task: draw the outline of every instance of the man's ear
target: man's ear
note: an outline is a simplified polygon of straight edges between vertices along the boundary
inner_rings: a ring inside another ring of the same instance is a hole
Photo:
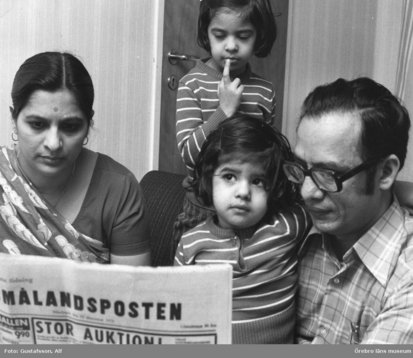
[[[393,185],[395,181],[399,171],[400,166],[400,162],[397,156],[393,154],[391,154],[384,160],[380,167],[381,168],[380,172],[379,185],[380,189],[385,190],[390,190]]]

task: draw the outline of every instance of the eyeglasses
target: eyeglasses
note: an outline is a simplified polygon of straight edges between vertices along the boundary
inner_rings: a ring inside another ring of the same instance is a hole
[[[306,176],[310,176],[313,181],[319,189],[328,192],[341,192],[343,182],[347,180],[366,169],[380,162],[384,158],[375,158],[366,161],[344,173],[340,174],[331,169],[317,168],[313,167],[308,169],[295,162],[285,162],[283,165],[283,170],[289,181],[298,184],[303,184]]]

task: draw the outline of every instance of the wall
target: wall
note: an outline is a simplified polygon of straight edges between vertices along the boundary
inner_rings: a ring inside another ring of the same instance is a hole
[[[155,84],[160,82],[160,61],[162,29],[157,29],[158,25],[163,23],[163,0],[0,0],[0,48],[2,56],[0,71],[1,86],[0,91],[0,144],[10,144],[11,123],[8,109],[11,103],[10,96],[11,85],[15,72],[24,60],[36,53],[49,50],[68,51],[78,56],[88,69],[94,81],[96,94],[94,126],[88,146],[92,149],[108,154],[131,169],[139,179],[147,171],[157,166],[157,151],[158,145],[159,89]]]
[[[361,76],[369,76],[388,87],[392,92],[396,94],[396,77],[398,61],[403,10],[403,0],[290,0],[285,95],[283,117],[283,130],[294,146],[296,135],[295,133],[301,104],[306,96],[315,86],[332,81],[340,77],[349,79]],[[411,138],[405,168],[400,174],[400,179],[413,181],[413,138]],[[413,87],[409,88],[404,99],[404,103],[413,117],[413,104],[409,99],[412,95]]]
[[[286,80],[283,129],[292,143],[295,143],[295,133],[300,107],[305,97],[315,86],[332,81],[339,77],[350,78],[362,75],[372,75],[372,69],[371,64],[374,58],[374,43],[376,22],[377,0],[290,0],[289,19]]]

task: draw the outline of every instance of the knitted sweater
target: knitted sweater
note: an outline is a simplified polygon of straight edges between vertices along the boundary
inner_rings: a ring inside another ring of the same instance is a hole
[[[187,168],[190,181],[193,177],[193,170],[195,161],[208,134],[217,128],[218,124],[227,117],[219,106],[218,85],[222,78],[222,74],[206,65],[204,60],[197,60],[196,65],[180,80],[177,95],[176,127],[178,148]],[[252,73],[248,65],[246,71],[239,77],[244,88],[238,112],[254,117],[263,118],[269,123],[275,124],[275,94],[271,83]]]
[[[292,343],[295,319],[295,297],[297,278],[297,267],[296,244],[306,233],[310,225],[309,219],[304,209],[297,205],[290,209],[276,214],[266,223],[262,223],[255,227],[243,230],[222,229],[215,224],[213,216],[208,219],[183,235],[178,247],[175,258],[175,265],[226,263],[231,264],[233,268],[233,343]]]

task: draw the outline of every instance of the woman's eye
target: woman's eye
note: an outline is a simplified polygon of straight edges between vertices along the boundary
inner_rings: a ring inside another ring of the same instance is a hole
[[[61,129],[62,131],[72,133],[77,132],[82,129],[82,124],[77,122],[75,123],[64,123],[61,125]]]
[[[45,128],[45,124],[41,121],[33,121],[29,122],[29,124],[31,128],[36,130],[40,130],[44,128]]]

